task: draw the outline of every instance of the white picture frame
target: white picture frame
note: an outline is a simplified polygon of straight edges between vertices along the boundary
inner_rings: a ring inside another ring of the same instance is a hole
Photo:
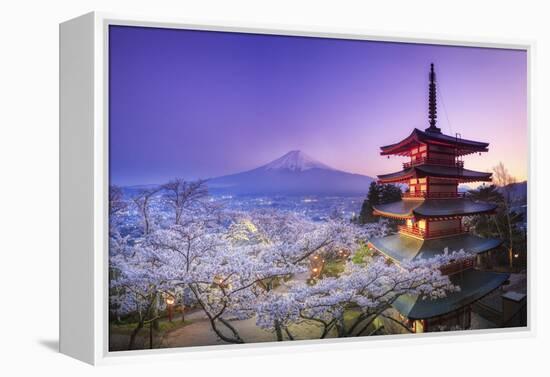
[[[437,37],[423,35],[367,33],[363,30],[334,30],[305,27],[290,28],[286,26],[233,24],[197,25],[167,18],[133,16],[93,12],[60,24],[60,352],[91,364],[116,363],[148,358],[177,359],[184,357],[208,357],[235,354],[259,354],[271,352],[293,352],[297,346],[303,349],[335,348],[380,346],[381,342],[392,345],[403,342],[426,343],[437,342],[534,336],[535,322],[533,306],[534,289],[533,285],[535,270],[530,268],[528,279],[528,326],[524,328],[469,331],[460,333],[433,333],[418,335],[414,337],[386,336],[373,339],[359,338],[220,346],[163,349],[159,350],[108,352],[108,210],[107,206],[108,188],[108,29],[109,25],[127,25],[185,29],[335,38],[498,48],[520,49],[527,51],[528,71],[528,115],[530,145],[528,199],[531,204],[534,193],[533,128],[531,123],[532,105],[532,56],[535,46],[533,41],[527,41]],[[528,265],[533,267],[536,252],[532,247],[533,233],[528,233]],[[534,219],[535,206],[530,206],[528,221]]]

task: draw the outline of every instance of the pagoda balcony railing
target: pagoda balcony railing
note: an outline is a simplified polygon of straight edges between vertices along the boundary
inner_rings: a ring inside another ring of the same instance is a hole
[[[468,231],[468,229],[464,228],[457,228],[453,229],[438,229],[440,230],[430,229],[429,231],[426,238],[435,238],[454,235],[458,235],[469,232]]]
[[[466,193],[460,192],[435,192],[417,191],[414,192],[406,192],[402,193],[402,198],[432,198],[436,199],[438,198],[442,199],[453,198],[464,198]]]
[[[448,275],[456,273],[471,268],[473,268],[475,264],[474,258],[468,258],[466,259],[450,263],[441,267],[440,270],[443,275]]]
[[[468,232],[468,228],[462,227],[463,228],[441,229],[438,230],[434,229],[430,229],[428,232],[426,229],[422,229],[417,226],[398,225],[398,231],[403,234],[407,234],[425,239],[436,238],[448,236],[457,235],[463,234]]]
[[[425,229],[422,229],[416,226],[414,226],[400,225],[399,227],[398,225],[398,230],[400,233],[407,234],[420,237],[423,238],[425,237],[426,233]]]
[[[448,166],[460,168],[464,167],[464,161],[455,161],[446,159],[442,159],[423,157],[417,159],[413,161],[403,163],[403,168],[406,169],[415,166],[423,164],[427,164],[438,165]]]

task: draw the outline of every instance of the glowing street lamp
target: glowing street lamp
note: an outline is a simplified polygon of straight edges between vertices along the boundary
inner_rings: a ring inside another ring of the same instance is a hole
[[[175,301],[174,297],[170,295],[169,295],[165,297],[166,306],[167,304],[168,318],[169,322],[172,322],[173,312],[173,308]]]
[[[222,276],[216,276],[214,279],[213,283],[223,289],[226,288],[230,288],[231,286],[227,281],[226,283],[226,278],[225,278]]]
[[[319,268],[317,267],[315,267],[311,269],[311,278],[314,279],[318,277],[319,275]]]

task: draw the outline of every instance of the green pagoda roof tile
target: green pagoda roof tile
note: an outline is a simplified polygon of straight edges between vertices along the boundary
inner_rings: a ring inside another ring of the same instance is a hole
[[[454,199],[436,199],[414,200],[401,200],[390,203],[372,206],[380,214],[400,218],[404,218],[416,216],[425,217],[460,216],[466,216],[489,212],[493,211],[497,206],[491,203],[476,201],[466,198],[458,198]]]
[[[395,301],[393,306],[402,314],[410,319],[425,319],[444,315],[474,302],[480,299],[493,291],[502,285],[509,277],[509,273],[501,273],[468,269],[450,276],[452,283],[460,287],[460,291],[448,294],[445,298],[435,299],[426,299],[416,296],[401,296]]]
[[[461,249],[467,252],[478,254],[486,252],[495,248],[501,245],[502,240],[491,238],[483,238],[467,233],[453,236],[424,240],[398,233],[386,237],[369,239],[370,244],[376,249],[387,256],[399,262],[421,258],[429,259],[439,254],[443,253],[446,247],[450,251],[457,251]]]
[[[413,210],[422,205],[425,200],[400,200],[385,204],[374,205],[373,208],[374,210],[383,215],[388,215],[393,217],[397,217],[406,218],[414,216]]]
[[[457,215],[471,215],[493,211],[498,206],[495,204],[479,201],[475,201],[465,198],[459,198],[457,199],[425,199],[421,206],[416,207],[413,211],[415,215],[426,217]]]

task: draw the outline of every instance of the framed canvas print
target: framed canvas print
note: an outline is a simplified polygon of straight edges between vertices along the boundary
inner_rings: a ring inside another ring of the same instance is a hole
[[[190,350],[217,351],[318,344],[321,348],[355,340],[367,342],[389,338],[396,343],[422,338],[450,339],[454,336],[530,331],[529,208],[529,43],[417,39],[323,30],[260,30],[238,25],[189,25],[171,21],[133,18],[92,13],[60,25],[61,156],[60,351],[93,364],[137,355],[180,354]]]

